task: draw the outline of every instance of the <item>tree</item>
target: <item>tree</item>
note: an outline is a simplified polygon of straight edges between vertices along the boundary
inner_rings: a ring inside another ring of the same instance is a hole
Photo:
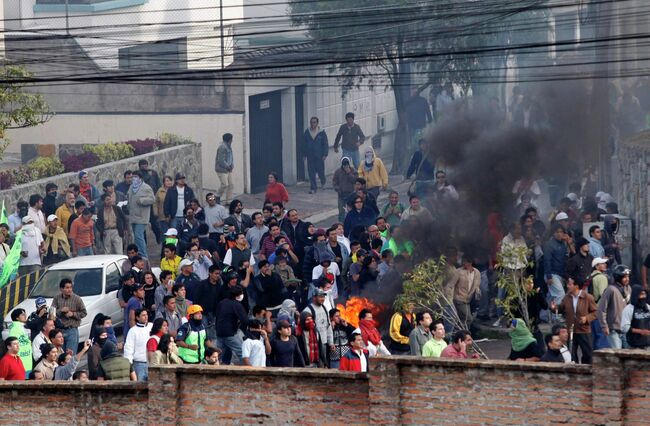
[[[409,151],[404,149],[408,132],[406,111],[412,86],[420,93],[432,85],[448,82],[455,84],[465,95],[469,90],[476,72],[502,60],[495,60],[495,55],[505,58],[506,50],[482,56],[481,48],[502,39],[507,33],[503,28],[504,20],[533,0],[520,2],[516,9],[498,4],[456,0],[440,0],[433,2],[417,2],[406,0],[362,0],[352,3],[343,0],[323,1],[289,0],[293,24],[305,26],[321,54],[335,63],[331,71],[338,71],[344,92],[363,83],[392,89],[398,116],[392,174],[402,173]],[[490,26],[496,23],[497,27],[489,31]]]
[[[33,76],[22,66],[6,65],[2,68],[2,82],[0,85],[0,159],[3,158],[4,152],[10,142],[6,137],[6,130],[20,128],[35,126],[47,122],[53,115],[48,106],[41,95],[36,93],[31,93],[25,90],[25,83],[21,83]]]
[[[435,316],[450,324],[457,330],[466,329],[467,325],[461,321],[453,303],[453,290],[446,287],[448,266],[444,256],[437,258],[431,258],[415,266],[412,272],[406,275],[406,279],[403,285],[403,292],[395,299],[394,308],[398,310],[411,303],[416,309],[421,309],[433,312]],[[478,345],[474,344],[472,349],[483,358],[488,358]]]

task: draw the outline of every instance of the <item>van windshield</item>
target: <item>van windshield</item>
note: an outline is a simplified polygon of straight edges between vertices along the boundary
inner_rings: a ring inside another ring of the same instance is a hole
[[[79,296],[94,296],[102,294],[102,268],[95,269],[73,270],[49,270],[43,275],[30,294],[30,298],[44,297],[45,298],[52,298],[60,293],[59,285],[62,279],[67,278],[73,280],[73,292]]]

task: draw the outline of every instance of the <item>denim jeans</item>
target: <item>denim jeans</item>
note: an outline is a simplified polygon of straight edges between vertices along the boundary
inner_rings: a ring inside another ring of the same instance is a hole
[[[242,362],[242,348],[243,340],[241,334],[238,333],[233,336],[225,337],[220,337],[218,336],[216,341],[217,345],[222,351],[222,360],[221,365],[229,365],[231,362],[233,353],[236,355],[240,363]]]
[[[147,246],[145,238],[145,233],[147,228],[147,224],[131,224],[135,243],[138,249],[138,253],[140,257],[148,258],[147,250]]]
[[[147,362],[137,361],[133,361],[133,367],[137,377],[137,381],[144,382],[148,381],[148,364]]]
[[[320,179],[321,186],[325,186],[326,178],[324,164],[324,160],[319,157],[311,157],[307,156],[307,165],[310,184],[310,189],[314,191],[318,189],[317,182],[317,174]]]
[[[612,349],[622,349],[622,346],[623,348],[621,336],[622,334],[616,331],[610,329],[609,334],[608,336],[607,334],[607,340],[609,344]]]
[[[548,288],[549,292],[549,298],[559,305],[564,297],[565,296],[565,292],[563,284],[563,279],[558,275],[552,273],[551,278],[552,281]]]
[[[77,249],[77,255],[78,257],[83,256],[90,256],[94,255],[94,253],[92,247],[83,247]]]
[[[358,148],[356,149],[351,151],[345,150],[347,149],[342,149],[342,156],[344,157],[348,157],[352,162],[354,166],[354,169],[357,170],[359,166],[360,158],[359,152]]]
[[[480,278],[481,276],[480,285],[481,297],[480,299],[478,315],[484,317],[489,317],[490,311],[489,309],[490,305],[490,295],[489,282],[487,270],[485,270],[480,272]]]
[[[73,351],[73,355],[76,355],[79,341],[79,333],[78,328],[70,328],[62,330],[64,340],[64,344],[63,348],[65,352],[69,349]]]

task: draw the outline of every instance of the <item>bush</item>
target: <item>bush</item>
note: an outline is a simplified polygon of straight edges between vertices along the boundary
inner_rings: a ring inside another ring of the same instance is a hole
[[[58,158],[52,157],[40,157],[27,164],[27,169],[32,180],[36,180],[60,174],[64,172],[64,165],[60,162]]]
[[[109,142],[109,143],[94,145],[83,145],[83,151],[85,152],[94,153],[98,158],[101,164],[116,161],[133,156],[135,150],[131,145],[124,143],[117,143]]]
[[[10,189],[12,187],[13,183],[13,177],[12,170],[6,170],[8,171],[4,171],[0,172],[0,190]]]
[[[169,133],[162,133],[160,136],[160,149],[186,144],[192,144],[193,142],[191,139]]]
[[[77,172],[100,164],[99,158],[95,153],[89,152],[85,152],[80,154],[74,155],[69,155],[61,159],[61,161],[63,164],[65,172]]]
[[[149,138],[142,140],[141,139],[135,140],[131,140],[124,142],[134,149],[134,155],[136,156],[145,154],[150,153],[157,150],[160,145],[160,141],[154,139]]]

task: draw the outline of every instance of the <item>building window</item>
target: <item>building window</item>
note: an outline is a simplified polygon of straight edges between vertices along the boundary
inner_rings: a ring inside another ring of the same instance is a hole
[[[167,40],[141,44],[129,47],[119,49],[119,69],[127,69],[152,70],[187,69],[187,38],[179,38],[177,39]]]
[[[138,6],[146,3],[150,0],[68,0],[68,11],[74,13],[91,13]],[[37,13],[64,12],[66,9],[66,0],[37,0],[32,9]]]

